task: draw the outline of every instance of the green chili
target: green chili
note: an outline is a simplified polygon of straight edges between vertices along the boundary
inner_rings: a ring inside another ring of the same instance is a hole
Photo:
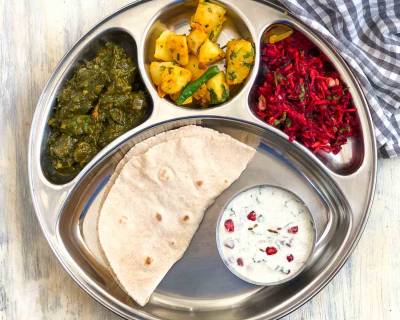
[[[208,68],[202,76],[186,85],[186,86],[182,91],[179,97],[176,101],[177,105],[181,105],[190,97],[205,83],[220,72],[219,68],[217,66],[213,66]]]

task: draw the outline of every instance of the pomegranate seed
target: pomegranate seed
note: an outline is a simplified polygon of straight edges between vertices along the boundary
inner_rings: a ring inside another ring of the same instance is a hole
[[[234,224],[232,219],[229,219],[224,222],[225,229],[229,232],[233,232],[234,230]]]
[[[272,255],[276,254],[278,250],[274,247],[267,247],[265,251],[267,254],[268,255]]]
[[[293,260],[294,258],[292,254],[291,254],[286,257],[288,262],[294,261]]]
[[[295,234],[298,232],[298,226],[294,226],[288,229],[288,233]]]
[[[237,261],[238,266],[243,266],[244,264],[243,259],[242,258],[238,258]]]
[[[256,213],[253,211],[252,211],[247,215],[247,219],[253,221],[257,220],[256,219]]]

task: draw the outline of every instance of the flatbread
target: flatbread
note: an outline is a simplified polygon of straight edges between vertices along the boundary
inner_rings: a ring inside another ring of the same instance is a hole
[[[88,214],[83,224],[84,232],[83,236],[89,248],[101,264],[106,264],[106,260],[99,244],[97,228],[99,213],[103,203],[107,196],[109,191],[113,185],[124,165],[133,157],[144,153],[152,147],[160,143],[184,137],[195,136],[209,136],[215,134],[215,130],[204,127],[193,125],[189,125],[164,132],[138,143],[129,150],[117,165],[107,184],[98,196],[90,210],[90,214]],[[232,137],[251,146],[256,147],[259,145],[259,139],[254,135],[233,129],[225,129],[225,133],[227,133]]]
[[[169,140],[164,137],[157,138],[158,142],[165,141],[154,145],[141,154],[137,147],[138,154],[127,158],[108,193],[101,208],[98,223],[99,242],[114,275],[124,290],[140,305],[145,305],[153,292],[170,268],[182,257],[201,221],[206,210],[222,192],[232,184],[241,174],[255,153],[254,149],[228,136],[206,128],[212,133],[183,137]]]
[[[204,127],[193,125],[189,125],[164,132],[138,143],[129,150],[117,165],[114,171],[106,185],[99,195],[99,200],[94,203],[93,210],[84,221],[83,228],[84,226],[84,237],[85,241],[94,255],[96,256],[99,261],[107,266],[107,262],[99,243],[97,229],[99,213],[102,206],[110,190],[122,169],[125,165],[132,157],[140,155],[144,153],[149,149],[154,146],[161,143],[184,137],[195,136],[210,136],[215,134],[215,130],[209,129]],[[95,232],[91,232],[93,223]]]
[[[102,199],[100,203],[100,207],[101,207],[108,194],[108,193],[118,176],[122,169],[125,165],[132,157],[140,155],[145,153],[149,149],[154,146],[161,143],[184,137],[197,136],[210,136],[215,134],[215,130],[209,129],[204,127],[193,125],[188,125],[176,129],[163,132],[155,136],[149,138],[137,144],[130,149],[121,160],[116,167],[107,184],[104,189],[105,189]]]

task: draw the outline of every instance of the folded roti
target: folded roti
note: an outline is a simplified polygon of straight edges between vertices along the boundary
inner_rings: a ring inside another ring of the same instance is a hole
[[[154,145],[143,152],[126,159],[125,163],[120,168],[120,172],[111,186],[101,208],[98,223],[99,242],[114,275],[123,289],[140,305],[145,305],[153,292],[170,268],[182,257],[201,221],[206,210],[222,192],[232,184],[241,174],[255,153],[254,149],[226,135],[210,129],[206,129],[210,133],[170,139]]]
[[[133,157],[144,153],[152,147],[158,144],[175,139],[192,136],[210,136],[215,134],[215,130],[204,127],[193,125],[188,125],[178,128],[160,133],[134,145],[125,155],[117,165],[114,171],[106,185],[102,191],[99,202],[94,211],[93,219],[97,225],[100,210],[110,190],[122,169],[129,160]],[[99,243],[98,234],[96,231],[95,237],[89,239],[89,236],[85,237],[85,241],[90,244],[90,247],[92,251],[100,261],[105,262],[105,258]],[[85,218],[85,222],[90,220]],[[91,234],[89,231],[87,235]]]
[[[163,142],[184,137],[195,136],[209,136],[215,134],[215,130],[209,129],[204,127],[193,125],[189,125],[163,132],[155,136],[153,136],[133,146],[125,155],[117,165],[114,171],[106,185],[99,195],[99,201],[94,203],[93,212],[89,217],[90,218],[84,220],[83,228],[90,231],[84,232],[84,239],[92,252],[101,262],[106,263],[105,257],[99,244],[97,229],[98,219],[100,210],[107,196],[109,191],[113,185],[123,167],[133,156],[137,156],[144,153],[152,147]],[[92,234],[92,220],[94,223],[96,232]]]
[[[154,146],[161,143],[175,139],[178,139],[183,137],[198,136],[209,136],[213,135],[217,131],[200,126],[192,125],[188,125],[176,129],[163,132],[155,136],[149,138],[133,146],[125,155],[117,165],[106,186],[100,206],[101,207],[108,194],[108,193],[118,176],[122,169],[125,165],[132,157],[137,156],[144,153],[149,149]]]

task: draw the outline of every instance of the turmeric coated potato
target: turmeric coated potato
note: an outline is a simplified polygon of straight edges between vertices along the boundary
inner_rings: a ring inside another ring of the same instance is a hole
[[[210,104],[215,105],[213,104],[218,104],[226,101],[229,97],[229,87],[226,81],[225,73],[221,71],[221,72],[216,75],[209,80],[207,81],[206,86],[208,91],[210,95]]]
[[[199,61],[199,67],[202,69],[208,67],[206,66],[213,63],[225,57],[225,52],[220,48],[218,44],[211,41],[207,39],[200,48],[198,57]]]
[[[199,61],[197,57],[198,56],[192,55],[189,56],[189,61],[185,68],[192,72],[192,80],[194,80],[200,77],[205,71],[205,69],[200,69],[199,66]]]
[[[226,19],[225,15],[226,11],[223,7],[213,3],[202,1],[198,5],[196,11],[191,20],[191,25],[192,29],[199,29],[204,31],[208,36],[211,41],[216,41],[222,29],[222,25]]]
[[[188,36],[187,35],[188,46],[191,53],[195,55],[197,54],[200,47],[208,37],[207,33],[201,29],[192,29]]]
[[[206,84],[203,84],[194,94],[193,96],[194,98],[200,105],[205,106],[209,105],[210,101],[210,94],[207,88]]]
[[[172,56],[169,51],[167,46],[167,42],[169,38],[171,35],[175,35],[175,33],[168,30],[164,30],[161,34],[156,40],[154,58],[164,61],[168,62],[169,61],[173,61]]]
[[[191,81],[192,75],[190,71],[186,69],[176,65],[166,67],[161,76],[161,87],[162,91],[168,94],[172,94],[176,93],[180,91]]]
[[[151,78],[153,82],[156,86],[159,86],[161,83],[161,77],[162,73],[166,68],[167,67],[175,65],[173,62],[151,62],[149,69]]]
[[[227,47],[226,57],[227,75],[227,83],[230,85],[234,85],[242,83],[246,79],[249,74],[254,62],[255,53],[254,48],[252,43],[246,40],[242,39],[228,41]]]
[[[169,52],[169,53],[173,60],[182,66],[186,66],[188,62],[189,56],[189,52],[187,43],[187,39],[185,35],[179,35],[173,34],[168,37],[166,44]]]

